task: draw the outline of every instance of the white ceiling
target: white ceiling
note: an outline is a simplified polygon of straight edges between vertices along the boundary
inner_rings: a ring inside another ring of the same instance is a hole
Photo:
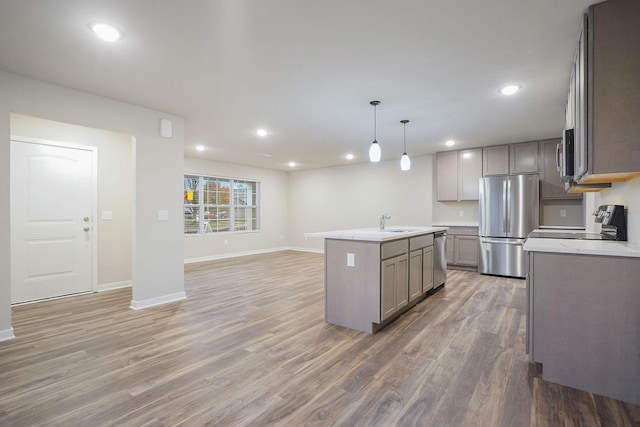
[[[315,168],[349,163],[343,156],[353,152],[356,162],[368,161],[367,152],[373,137],[373,99],[382,101],[378,109],[378,136],[384,160],[399,159],[402,152],[402,119],[407,119],[407,151],[411,157],[448,149],[442,143],[451,137],[459,142],[455,148],[499,144],[559,136],[563,125],[565,98],[583,10],[596,0],[187,0],[0,0],[0,69],[46,81],[183,116],[186,122],[185,155],[288,171],[288,161],[298,162],[297,168]],[[90,31],[89,24],[99,21],[108,23],[123,31],[125,38],[111,45],[101,41]],[[522,90],[511,98],[499,94],[497,89],[508,83],[521,84]],[[254,133],[259,126],[271,132],[261,140]],[[208,148],[200,154],[193,148],[200,143]],[[272,157],[259,157],[257,153],[269,153]]]

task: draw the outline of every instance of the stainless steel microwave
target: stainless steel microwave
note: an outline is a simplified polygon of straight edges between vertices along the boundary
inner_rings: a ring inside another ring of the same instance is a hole
[[[566,129],[563,133],[562,141],[557,145],[556,154],[556,162],[557,170],[560,172],[561,182],[571,182],[574,178],[574,129]]]

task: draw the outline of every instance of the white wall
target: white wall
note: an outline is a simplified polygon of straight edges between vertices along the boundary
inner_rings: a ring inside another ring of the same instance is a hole
[[[184,256],[185,262],[189,262],[220,258],[234,255],[282,249],[288,245],[288,198],[288,181],[286,172],[258,168],[187,157],[184,161],[184,174],[200,174],[254,180],[260,182],[260,231],[235,233],[214,233],[202,235],[184,235]]]
[[[134,153],[135,177],[134,197],[135,203],[133,237],[134,243],[132,264],[133,296],[132,304],[140,307],[184,296],[182,213],[182,189],[184,137],[184,120],[179,117],[87,93],[0,71],[0,182],[0,339],[11,330],[10,285],[9,178],[10,114],[12,112],[58,121],[131,134],[135,136]],[[159,136],[159,121],[162,117],[173,121],[174,137],[167,139]],[[158,210],[168,210],[170,221],[158,221]]]
[[[132,271],[133,188],[133,183],[132,135],[54,121],[17,114],[11,114],[10,124],[12,136],[21,136],[59,142],[98,147],[97,210],[94,222],[97,230],[97,277],[99,289],[130,284]],[[101,220],[101,213],[106,210],[113,212],[113,219],[109,221]]]
[[[381,162],[377,164],[369,163],[301,171],[289,172],[289,243],[291,247],[318,250],[323,250],[323,239],[305,239],[303,233],[363,227],[379,227],[379,217],[386,212],[392,217],[387,223],[391,226],[410,225],[432,225],[432,185],[434,161],[433,156],[412,157],[411,171],[400,171],[399,160]]]

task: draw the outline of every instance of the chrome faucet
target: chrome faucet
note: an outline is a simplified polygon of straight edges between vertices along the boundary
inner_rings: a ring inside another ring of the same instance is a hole
[[[391,219],[391,217],[387,214],[383,214],[380,219],[380,231],[384,231],[385,230],[386,220]]]

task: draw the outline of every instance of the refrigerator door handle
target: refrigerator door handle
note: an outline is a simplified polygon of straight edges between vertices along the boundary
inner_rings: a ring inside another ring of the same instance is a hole
[[[511,233],[510,228],[511,230],[511,180],[508,176],[506,179],[507,186],[506,193],[506,202],[505,206],[506,214],[506,224],[507,224],[505,232],[507,237],[509,237]]]
[[[506,204],[507,198],[507,182],[506,177],[503,181],[503,192],[502,196],[503,214],[503,231],[506,236],[507,230],[507,202]]]
[[[480,241],[482,243],[492,243],[510,245],[523,245],[525,239],[510,239],[504,238],[498,239],[486,238],[482,238],[481,236]]]

